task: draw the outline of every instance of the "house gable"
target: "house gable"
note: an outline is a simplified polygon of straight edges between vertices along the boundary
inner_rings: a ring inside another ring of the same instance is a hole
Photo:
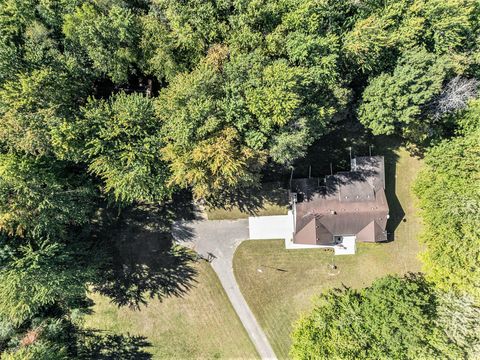
[[[352,172],[341,172],[334,175],[327,176],[324,183],[317,179],[301,179],[294,184],[309,185],[304,189],[294,189],[299,196],[299,201],[294,203],[295,209],[296,223],[294,242],[301,244],[320,244],[325,245],[336,235],[355,235],[358,241],[373,242],[386,240],[386,225],[389,211],[384,189],[384,162],[383,157],[360,157],[352,160]]]

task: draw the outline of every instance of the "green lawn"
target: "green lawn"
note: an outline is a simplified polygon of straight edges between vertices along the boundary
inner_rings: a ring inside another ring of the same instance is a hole
[[[420,222],[416,215],[416,211],[410,189],[411,184],[421,165],[420,161],[411,157],[404,149],[394,151],[385,152],[387,169],[387,186],[391,215],[390,232],[395,228],[393,241],[385,244],[357,244],[357,254],[350,256],[333,256],[331,251],[320,249],[296,250],[285,250],[283,241],[277,240],[255,241],[245,241],[238,248],[234,258],[234,269],[237,280],[246,299],[264,330],[278,356],[285,359],[288,355],[292,324],[301,313],[310,309],[312,297],[329,288],[345,286],[354,287],[363,287],[368,285],[375,279],[390,273],[402,273],[421,270],[417,255],[420,249],[417,238],[420,228]],[[339,274],[330,275],[329,266],[333,261],[338,268]]]
[[[242,211],[237,207],[233,207],[228,209],[216,208],[207,210],[207,218],[210,220],[230,220],[246,218],[254,215],[246,211]],[[265,203],[262,207],[255,211],[255,216],[264,216],[279,215],[283,215],[287,214],[288,210],[287,206],[282,206],[270,203]]]
[[[258,216],[279,215],[283,215],[287,214],[289,201],[288,196],[288,191],[281,187],[280,183],[267,183],[262,185],[262,188],[243,195],[242,200],[244,204],[242,208],[238,205],[225,205],[222,207],[211,207],[206,209],[207,219],[212,220],[236,219],[247,218],[253,215]]]
[[[108,299],[97,294],[90,295],[95,302],[94,313],[86,318],[86,326],[93,329],[104,330],[119,334],[127,334],[145,336],[152,346],[145,349],[153,355],[153,359],[204,359],[225,358],[252,359],[258,356],[243,327],[236,315],[214,272],[208,263],[200,262],[196,266],[198,271],[197,282],[194,288],[182,298],[172,297],[161,302],[157,300],[151,300],[148,306],[137,311],[126,308],[118,308],[110,303]]]

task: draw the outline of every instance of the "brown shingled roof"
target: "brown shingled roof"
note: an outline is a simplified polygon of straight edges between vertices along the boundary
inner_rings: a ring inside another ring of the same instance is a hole
[[[383,157],[362,157],[351,160],[355,171],[343,172],[325,178],[325,186],[314,186],[321,183],[318,179],[302,179],[295,182],[296,189],[301,198],[295,205],[296,226],[295,243],[324,245],[332,245],[334,235],[356,235],[358,241],[368,241],[373,242],[386,240],[386,224],[389,210],[384,189],[384,162]]]
[[[313,245],[333,245],[333,234],[322,224],[321,220],[321,216],[316,215],[312,215],[307,218],[309,219],[304,219],[305,224],[295,235],[296,242],[299,243]]]

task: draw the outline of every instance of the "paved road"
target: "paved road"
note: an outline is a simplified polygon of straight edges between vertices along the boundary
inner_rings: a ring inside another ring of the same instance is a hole
[[[184,245],[192,248],[205,258],[210,258],[212,267],[217,274],[224,289],[245,328],[262,359],[277,359],[266,336],[254,316],[240,291],[233,272],[233,266],[232,261],[235,250],[241,241],[249,238],[248,223],[247,219],[240,220],[200,220],[180,222],[176,223],[173,228],[173,233],[176,240]]]

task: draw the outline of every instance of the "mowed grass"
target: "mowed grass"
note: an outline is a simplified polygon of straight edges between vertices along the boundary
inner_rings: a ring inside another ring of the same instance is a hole
[[[256,210],[254,214],[246,211],[241,210],[236,206],[228,209],[216,208],[207,210],[207,216],[208,220],[227,220],[242,219],[247,218],[250,216],[263,216],[282,215],[286,215],[288,212],[288,208],[285,206],[281,206],[276,204],[270,203],[264,203],[262,207]]]
[[[126,307],[120,308],[110,303],[108,298],[95,294],[90,295],[95,304],[93,309],[94,313],[86,318],[86,327],[106,331],[118,334],[125,334],[145,336],[152,346],[144,349],[153,355],[152,359],[213,359],[217,358],[232,359],[255,359],[259,357],[242,325],[234,311],[216,275],[209,264],[205,262],[200,262],[195,265],[198,272],[196,285],[183,298],[172,297],[161,302],[157,300],[151,300],[147,307],[143,307],[140,311],[132,310]]]
[[[279,358],[287,358],[290,346],[290,333],[292,329],[292,323],[298,319],[301,313],[310,310],[312,297],[328,289],[343,286],[358,288],[368,286],[374,279],[393,273],[399,274],[420,271],[421,265],[417,257],[421,247],[417,240],[421,225],[416,213],[413,196],[410,191],[411,184],[421,166],[421,161],[412,157],[402,148],[386,154],[387,180],[391,217],[389,232],[395,228],[392,242],[380,244],[357,244],[357,253],[352,256],[334,256],[333,252],[320,249],[294,250],[285,250],[283,240],[245,241],[237,249],[234,259],[234,271],[241,290],[251,308],[264,330]],[[333,262],[340,273],[332,276],[330,268]]]
[[[221,207],[213,207],[205,209],[208,220],[226,220],[246,218],[250,216],[260,216],[283,215],[287,214],[289,201],[288,196],[288,191],[281,187],[280,183],[264,183],[261,189],[250,191],[252,193],[244,194],[242,198],[241,204],[225,205]]]

